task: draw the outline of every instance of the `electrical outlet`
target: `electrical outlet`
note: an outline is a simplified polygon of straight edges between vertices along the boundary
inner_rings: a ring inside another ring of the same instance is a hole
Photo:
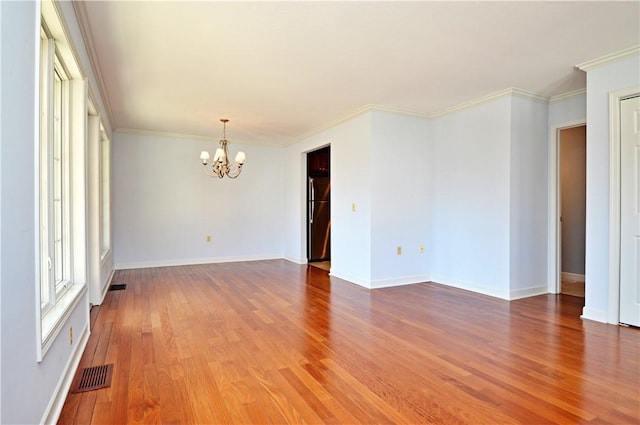
[[[71,346],[73,343],[73,327],[70,327],[69,330],[69,342]]]
[[[424,245],[422,244],[420,244],[419,247],[419,253],[423,254],[425,251]]]
[[[206,241],[207,243],[211,242],[212,238],[211,239],[211,235],[207,235],[206,237]]]
[[[403,247],[399,246],[397,248],[397,255],[401,255],[402,253],[402,248]]]

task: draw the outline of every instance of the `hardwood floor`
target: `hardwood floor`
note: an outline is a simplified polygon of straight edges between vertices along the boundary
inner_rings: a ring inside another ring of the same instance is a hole
[[[127,283],[127,290],[109,292],[102,306],[92,310],[93,331],[79,367],[114,363],[112,387],[68,396],[58,423],[67,424],[181,423],[186,424],[239,423],[328,423],[332,424],[495,423],[586,423],[637,424],[640,413],[640,330],[579,320],[582,299],[563,295],[546,295],[510,302],[430,283],[370,291],[328,276],[323,270],[278,260],[117,271],[113,283]]]
[[[567,295],[577,296],[578,297],[585,298],[585,282],[580,282],[568,280],[561,280],[561,293]]]
[[[326,271],[329,272],[331,267],[331,261],[321,261],[319,262],[310,262],[306,265],[313,267],[316,267]]]

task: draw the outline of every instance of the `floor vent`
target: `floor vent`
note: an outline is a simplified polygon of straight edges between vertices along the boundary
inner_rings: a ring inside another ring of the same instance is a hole
[[[113,364],[107,364],[105,365],[95,366],[81,369],[78,373],[71,391],[73,393],[89,391],[95,390],[108,387],[111,385],[111,381],[113,369]]]
[[[112,284],[111,286],[110,284],[109,291],[123,290],[126,289],[127,284]]]

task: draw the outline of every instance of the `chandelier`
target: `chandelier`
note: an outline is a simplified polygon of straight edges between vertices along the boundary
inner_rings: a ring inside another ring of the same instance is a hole
[[[217,177],[222,178],[226,175],[230,178],[235,179],[241,174],[242,166],[246,158],[245,153],[241,151],[236,154],[235,159],[235,164],[233,164],[229,161],[228,148],[228,140],[226,140],[226,123],[230,120],[223,118],[219,120],[223,123],[223,139],[220,140],[220,146],[216,149],[213,161],[210,168],[207,167],[208,161],[210,159],[210,155],[208,151],[202,151],[200,157],[206,174],[212,177]]]

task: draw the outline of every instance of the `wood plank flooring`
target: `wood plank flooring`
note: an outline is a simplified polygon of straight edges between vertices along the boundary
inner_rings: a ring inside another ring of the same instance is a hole
[[[577,296],[578,297],[585,298],[585,283],[581,282],[566,280],[561,280],[561,293],[567,295]]]
[[[579,320],[583,299],[561,295],[546,295],[510,302],[430,283],[370,291],[331,277],[321,269],[277,260],[117,271],[112,282],[128,284],[127,290],[109,292],[102,306],[92,309],[93,331],[79,367],[115,363],[111,388],[68,395],[59,424],[123,424],[128,423],[187,424],[277,424],[281,423],[336,424],[445,424],[548,423],[639,424],[640,412],[640,330]]]

